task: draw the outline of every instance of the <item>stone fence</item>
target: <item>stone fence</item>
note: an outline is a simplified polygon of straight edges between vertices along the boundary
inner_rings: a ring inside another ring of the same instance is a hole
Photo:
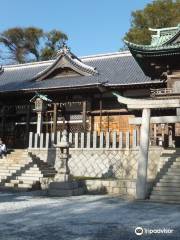
[[[137,170],[139,155],[139,147],[137,143],[137,132],[134,130],[132,135],[128,132],[124,133],[120,132],[101,132],[98,136],[97,132],[89,133],[79,133],[69,134],[69,142],[71,143],[71,147],[69,150],[69,166],[71,175],[83,179],[94,179],[92,180],[87,180],[86,183],[88,191],[98,189],[105,189],[107,193],[120,193],[125,194],[125,192],[129,195],[135,197],[135,184],[137,177]],[[29,138],[29,147],[28,151],[34,154],[42,160],[52,165],[58,169],[57,161],[59,154],[59,149],[54,148],[53,144],[61,140],[61,134],[59,131],[56,136],[48,134],[42,134],[39,136],[36,134],[30,133]],[[155,147],[151,146],[149,149],[148,174],[147,180],[150,187],[155,180],[159,167],[159,161],[162,151],[162,147]],[[94,181],[96,181],[96,186],[94,186]]]
[[[84,132],[78,133],[79,132],[73,133],[69,133],[69,141],[71,145],[69,146],[72,148],[80,149],[87,148],[87,149],[91,148],[95,149],[98,148],[103,149],[101,148],[110,149],[108,148],[117,149],[126,149],[135,148],[139,145],[137,139],[137,131],[138,130],[134,129],[132,134],[131,135],[129,131],[125,132],[100,132],[98,135],[98,132],[92,132],[94,133],[89,132],[85,133]],[[51,133],[52,134],[46,133],[42,133],[39,135],[36,133],[30,132],[29,135],[29,149],[37,148],[44,149],[48,149],[61,140],[61,132],[57,132],[57,134]]]

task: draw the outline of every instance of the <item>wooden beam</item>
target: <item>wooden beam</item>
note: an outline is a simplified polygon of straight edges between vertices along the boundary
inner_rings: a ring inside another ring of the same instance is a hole
[[[156,124],[161,123],[180,123],[180,116],[162,116],[158,117],[151,117],[150,119],[150,123]],[[141,125],[142,121],[142,118],[140,117],[135,118],[129,119],[129,124],[137,125]]]
[[[55,135],[57,131],[57,105],[58,104],[54,103],[53,117],[53,131]]]
[[[101,111],[103,115],[104,114],[115,114],[124,113],[128,113],[128,110],[126,109],[108,109],[110,110],[106,109],[108,110],[103,110]],[[100,110],[94,110],[92,111],[91,111],[86,112],[90,115],[99,115],[100,114]]]

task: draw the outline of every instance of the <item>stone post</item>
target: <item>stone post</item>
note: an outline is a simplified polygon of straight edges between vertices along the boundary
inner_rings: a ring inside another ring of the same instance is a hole
[[[139,157],[138,164],[137,177],[136,188],[136,198],[139,199],[145,199],[146,197],[146,191],[147,175],[148,159],[149,141],[150,123],[150,109],[143,109],[142,116],[142,123],[141,127],[140,144]]]

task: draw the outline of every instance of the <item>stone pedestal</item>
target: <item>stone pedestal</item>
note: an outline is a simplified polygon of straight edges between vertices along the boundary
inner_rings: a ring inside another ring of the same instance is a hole
[[[48,195],[52,196],[56,196],[58,197],[79,195],[83,194],[84,190],[82,186],[81,188],[78,183],[79,182],[73,181],[70,178],[70,171],[68,166],[69,152],[69,145],[67,135],[67,131],[63,131],[61,142],[54,146],[59,149],[59,156],[57,160],[58,161],[56,165],[58,166],[57,173],[55,177],[54,182],[51,182],[48,189]]]
[[[84,188],[79,186],[78,182],[74,181],[71,181],[67,182],[52,182],[50,183],[48,192],[50,196],[64,197],[71,196],[75,196],[80,195],[84,193]]]

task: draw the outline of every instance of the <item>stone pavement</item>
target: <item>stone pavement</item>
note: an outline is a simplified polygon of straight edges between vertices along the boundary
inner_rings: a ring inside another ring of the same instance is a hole
[[[157,240],[164,239],[180,239],[180,205],[174,205],[144,202],[137,202],[125,201],[117,197],[111,197],[104,195],[89,195],[61,198],[50,198],[44,195],[40,192],[31,192],[27,193],[0,193],[0,240],[72,240],[120,240],[153,239]],[[145,234],[137,237],[134,231],[136,227],[142,227],[144,231],[156,229],[162,231],[164,228],[174,230],[173,233],[162,234]]]

